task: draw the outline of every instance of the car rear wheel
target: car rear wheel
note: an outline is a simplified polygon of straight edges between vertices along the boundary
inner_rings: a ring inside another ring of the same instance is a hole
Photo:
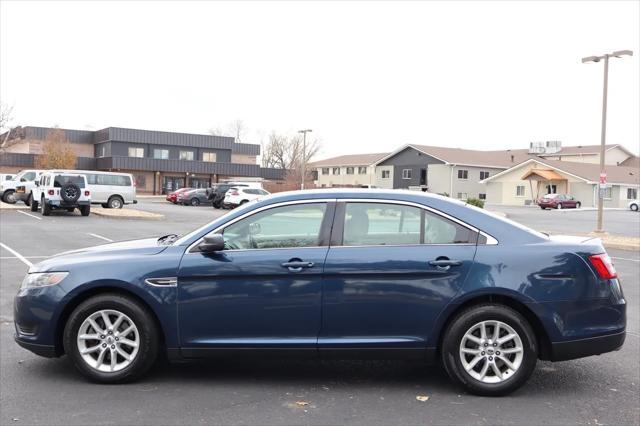
[[[556,209],[561,209],[563,208],[561,203],[559,203],[556,205]]]
[[[108,200],[107,204],[108,208],[119,209],[123,207],[124,203],[122,199],[118,196],[111,196]]]
[[[46,202],[45,201],[43,197],[40,202],[41,212],[42,215],[45,216],[49,216],[51,211],[51,209],[50,205]]]
[[[39,203],[36,201],[34,200],[31,202],[30,209],[32,212],[36,212],[38,211]]]
[[[193,198],[190,202],[191,205],[194,206],[198,206],[200,203],[199,199],[195,198]]]
[[[25,205],[30,206],[33,202],[33,198],[32,193],[29,193],[29,194],[26,200],[25,201]]]
[[[537,361],[537,344],[535,335],[526,319],[516,311],[506,306],[495,304],[485,304],[470,308],[457,315],[445,331],[442,346],[442,361],[449,376],[456,382],[474,394],[492,396],[508,394],[523,385],[533,372]]]
[[[581,203],[579,202],[576,203],[576,207],[577,209],[581,208]]]
[[[117,383],[135,380],[147,372],[157,358],[159,343],[158,330],[155,322],[148,310],[130,298],[117,294],[103,294],[88,299],[80,304],[71,314],[65,326],[63,338],[64,349],[76,367],[84,376],[93,381],[105,383]]]
[[[636,203],[632,204],[631,203],[630,209],[633,211],[638,211],[639,207],[638,204],[634,204]]]

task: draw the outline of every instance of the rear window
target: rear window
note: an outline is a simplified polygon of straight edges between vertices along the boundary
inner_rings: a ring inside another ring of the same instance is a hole
[[[54,187],[60,188],[65,185],[71,183],[69,184],[74,184],[81,188],[85,188],[85,179],[81,176],[55,176],[54,181]]]

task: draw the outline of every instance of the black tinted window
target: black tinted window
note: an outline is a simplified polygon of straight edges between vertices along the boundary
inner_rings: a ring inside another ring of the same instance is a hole
[[[85,188],[85,182],[82,176],[55,176],[54,181],[54,187],[60,188],[66,184],[74,184],[81,188]]]

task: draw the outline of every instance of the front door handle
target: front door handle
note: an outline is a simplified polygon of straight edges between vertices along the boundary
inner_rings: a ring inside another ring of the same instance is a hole
[[[295,272],[299,272],[304,268],[312,268],[315,264],[312,262],[308,262],[297,260],[290,260],[292,261],[282,263],[281,266],[289,269],[290,271]]]
[[[460,266],[463,262],[458,260],[442,259],[435,259],[437,260],[429,261],[429,265],[437,267],[439,269],[443,270],[447,270],[452,266]]]

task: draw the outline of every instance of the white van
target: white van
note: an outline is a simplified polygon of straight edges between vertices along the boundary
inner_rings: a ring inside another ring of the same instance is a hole
[[[126,204],[137,204],[135,181],[132,175],[127,173],[80,170],[54,170],[57,172],[61,172],[77,174],[85,176],[87,181],[87,187],[91,194],[91,204],[101,204],[103,208],[121,208]],[[33,199],[32,186],[26,186],[24,195],[16,197],[22,200],[27,204]],[[39,176],[43,171],[35,171],[35,175]]]

